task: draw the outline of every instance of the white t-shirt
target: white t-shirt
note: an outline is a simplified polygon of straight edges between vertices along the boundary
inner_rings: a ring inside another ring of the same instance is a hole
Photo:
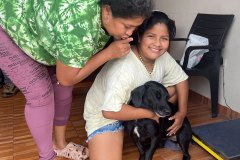
[[[132,90],[148,81],[156,81],[162,83],[166,87],[174,85],[179,83],[189,78],[168,52],[165,53],[156,60],[154,66],[151,76],[145,67],[132,51],[124,57],[107,62],[97,76],[92,86],[88,92],[85,102],[84,111],[84,118],[86,121],[86,129],[88,136],[93,132],[98,129],[117,120],[113,120],[104,118],[102,114],[102,110],[109,111],[120,111],[123,104],[128,102]]]

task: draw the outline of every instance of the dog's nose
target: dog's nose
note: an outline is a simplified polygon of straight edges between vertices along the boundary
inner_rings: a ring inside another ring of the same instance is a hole
[[[163,110],[167,117],[168,116],[171,114],[171,109],[165,109]]]
[[[171,109],[169,108],[162,108],[155,113],[161,117],[165,117],[170,115],[171,113]]]

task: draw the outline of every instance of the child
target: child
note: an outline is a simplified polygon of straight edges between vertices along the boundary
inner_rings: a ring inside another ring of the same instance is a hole
[[[160,82],[167,88],[170,95],[169,102],[176,103],[178,97],[179,111],[172,117],[170,119],[175,121],[173,125],[168,129],[168,136],[175,134],[182,125],[183,120],[187,113],[188,87],[187,76],[181,68],[169,54],[167,50],[169,46],[169,40],[175,36],[175,27],[173,22],[163,12],[154,11],[150,18],[146,19],[138,29],[137,32],[139,38],[137,44],[131,48],[129,54],[122,58],[110,61],[105,65],[96,78],[87,95],[85,104],[84,115],[86,122],[86,128],[88,136],[88,142],[90,157],[90,159],[99,160],[121,160],[122,158],[123,137],[124,137],[122,121],[143,118],[159,119],[153,112],[139,108],[135,108],[127,104],[130,97],[130,92],[135,88],[150,80]]]

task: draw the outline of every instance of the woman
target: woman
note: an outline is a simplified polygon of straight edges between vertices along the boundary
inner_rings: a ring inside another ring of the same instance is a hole
[[[55,155],[73,159],[87,159],[88,150],[84,147],[71,142],[68,144],[65,139],[66,126],[70,112],[73,85],[81,81],[85,78],[100,66],[110,59],[118,58],[127,54],[130,48],[129,43],[132,39],[130,36],[137,26],[151,13],[152,5],[152,0],[122,0],[118,1],[114,0],[78,0],[74,1],[62,0],[57,1],[49,0],[40,1],[34,0],[27,0],[23,1],[15,0],[10,1],[0,1],[0,67],[23,93],[26,99],[25,115],[28,126],[37,145],[40,159],[45,160],[54,159]],[[116,40],[104,49],[102,49],[111,36]],[[54,124],[54,138],[52,141],[52,130]]]
[[[168,135],[174,135],[182,125],[183,120],[187,112],[187,107],[188,87],[187,76],[181,68],[167,51],[169,44],[169,40],[175,36],[175,27],[173,22],[164,13],[156,11],[152,13],[151,17],[146,19],[138,29],[137,32],[139,39],[136,45],[132,46],[129,54],[119,59],[109,61],[102,69],[97,76],[87,95],[84,108],[84,118],[86,121],[86,127],[88,138],[88,144],[90,156],[90,159],[97,160],[122,160],[123,134],[123,126],[121,121],[143,118],[150,118],[158,121],[159,118],[152,112],[145,109],[133,107],[127,104],[132,90],[148,81],[154,81],[161,82],[168,90],[170,96],[169,101],[176,104],[178,98],[179,111],[169,119],[174,120],[174,124],[168,129]]]

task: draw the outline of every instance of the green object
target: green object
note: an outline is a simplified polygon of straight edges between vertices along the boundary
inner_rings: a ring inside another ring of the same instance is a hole
[[[55,65],[57,59],[69,66],[78,68],[82,68],[91,56],[103,48],[109,38],[101,27],[101,20],[100,16],[101,10],[97,0],[76,0],[72,1],[60,0],[45,0],[41,1],[37,0],[0,0],[0,24],[22,50],[28,55],[35,60],[46,65]]]

